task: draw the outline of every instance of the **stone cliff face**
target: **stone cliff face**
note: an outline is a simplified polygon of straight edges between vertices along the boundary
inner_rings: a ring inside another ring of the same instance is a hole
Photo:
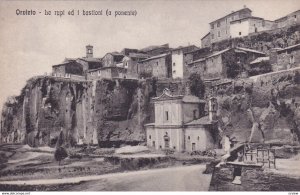
[[[164,88],[171,88],[174,94],[185,94],[186,83],[181,81],[165,81],[149,80],[143,81],[118,79],[110,80],[101,80],[88,82],[46,77],[38,77],[29,80],[19,96],[12,98],[6,103],[2,112],[2,142],[22,142],[34,146],[48,145],[54,146],[61,131],[63,132],[64,143],[67,147],[76,144],[97,144],[103,147],[118,146],[122,144],[135,144],[145,141],[145,133],[144,124],[154,121],[154,111],[151,98],[160,95]],[[218,100],[218,123],[221,136],[227,135],[232,139],[239,141],[248,141],[287,144],[298,144],[300,139],[300,84],[295,82],[295,73],[291,72],[287,75],[280,75],[268,77],[264,76],[257,80],[247,79],[234,81],[230,84],[218,87],[213,91],[207,91],[205,97],[209,96],[209,93],[214,93]]]
[[[66,79],[62,79],[46,77],[39,77],[29,80],[27,84],[22,91],[21,95],[13,98],[5,104],[2,113],[2,131],[1,133],[3,142],[22,142],[34,146],[48,145],[52,146],[55,145],[58,135],[62,130],[64,137],[64,144],[68,146],[76,144],[97,144],[101,145],[109,143],[118,144],[130,142],[135,143],[144,141],[145,134],[143,125],[151,121],[151,116],[152,108],[150,102],[150,97],[154,95],[151,81],[139,82],[135,80],[102,80],[90,82],[80,81],[73,81]]]
[[[219,126],[221,133],[242,142],[246,141],[272,143],[279,144],[299,144],[300,137],[299,112],[300,106],[299,102],[300,96],[300,85],[294,82],[295,78],[295,73],[291,72],[290,75],[281,75],[271,76],[270,78],[263,76],[256,81],[249,79],[240,80],[219,88],[215,91],[219,104],[218,119],[219,117]]]

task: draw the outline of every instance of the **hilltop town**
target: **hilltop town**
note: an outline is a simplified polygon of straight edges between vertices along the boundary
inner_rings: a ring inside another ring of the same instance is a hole
[[[95,151],[100,148],[117,148],[131,146],[143,146],[151,155],[142,159],[147,166],[152,167],[153,154],[158,155],[160,160],[170,156],[178,161],[184,155],[197,156],[196,161],[208,162],[206,171],[213,167],[213,173],[209,190],[267,190],[298,189],[300,170],[281,169],[291,158],[293,162],[298,163],[300,131],[300,9],[273,21],[252,15],[252,10],[245,7],[209,22],[209,32],[201,40],[201,46],[189,45],[172,48],[168,44],[148,46],[144,48],[125,48],[119,52],[109,52],[101,57],[94,56],[94,45],[87,45],[85,57],[67,57],[59,64],[52,65],[52,73],[30,78],[19,96],[9,99],[2,111],[0,140],[1,144],[25,144],[32,148],[47,147],[53,148],[57,147],[70,148],[69,156],[75,159],[79,158],[77,152],[88,155],[98,155]],[[134,166],[124,159],[136,159],[135,157],[107,156],[108,161],[119,161],[122,168]],[[282,188],[262,185],[267,180],[277,181]],[[87,174],[99,171],[96,166],[88,164],[93,168],[83,171]],[[290,182],[290,189],[279,182],[286,180]],[[282,177],[287,172],[297,178]],[[3,172],[4,177],[9,177],[9,168]],[[117,171],[105,163],[108,168],[107,172]],[[38,179],[39,175],[32,175]]]
[[[222,42],[247,37],[251,39],[256,37],[265,33],[271,34],[280,30],[299,25],[299,18],[300,10],[296,11],[274,21],[270,21],[259,17],[252,16],[250,9],[246,7],[242,9],[229,14],[209,23],[210,29],[209,33],[201,39],[201,48],[194,45],[182,46],[175,48],[170,48],[168,44],[154,46],[150,46],[140,49],[125,48],[120,52],[110,52],[101,57],[94,57],[93,52],[93,46],[89,45],[86,46],[86,56],[81,58],[65,58],[62,64],[53,65],[52,76],[83,80],[95,80],[105,78],[114,78],[137,79],[155,77],[159,79],[187,79],[191,73],[196,72],[201,74],[203,80],[218,80],[228,78],[235,78],[253,76],[260,74],[293,68],[297,66],[297,54],[299,40],[298,33],[293,34],[295,40],[281,40],[269,45],[264,45],[260,42],[260,47],[256,46],[242,45],[238,41],[234,42],[230,45],[220,49],[215,47],[222,44]],[[237,63],[229,65],[225,58],[229,53],[233,56],[232,62]],[[289,56],[284,54],[288,52]]]

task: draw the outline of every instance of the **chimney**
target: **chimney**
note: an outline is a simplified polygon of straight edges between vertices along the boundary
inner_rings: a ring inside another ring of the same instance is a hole
[[[89,58],[93,58],[93,46],[89,45],[87,45],[86,48],[86,57]]]
[[[247,8],[246,4],[245,6],[244,4],[243,8]]]
[[[217,99],[213,97],[212,96],[209,100],[209,106],[208,104],[209,114],[209,120],[212,121],[216,120],[217,108]]]

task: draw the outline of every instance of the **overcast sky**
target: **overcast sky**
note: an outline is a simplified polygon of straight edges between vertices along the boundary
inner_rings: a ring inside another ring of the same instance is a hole
[[[121,1],[27,1],[0,1],[0,77],[0,108],[9,95],[18,95],[28,79],[33,76],[51,72],[51,66],[63,61],[65,57],[85,57],[85,47],[88,43],[94,46],[94,57],[101,57],[108,52],[121,50],[125,47],[130,48],[141,48],[152,45],[169,43],[172,48],[182,45],[194,44],[200,47],[200,40],[209,30],[208,23],[231,12],[240,9],[245,5],[253,11],[251,15],[273,20],[300,9],[300,0],[225,0],[173,1],[161,1],[157,0],[149,1],[126,1]],[[55,10],[73,10],[103,10],[110,9],[113,15],[115,10],[137,10],[137,16],[110,17],[102,16],[70,16],[66,15],[61,17],[53,15]],[[16,9],[23,10],[34,10],[43,12],[35,16],[16,16]],[[45,9],[52,11],[52,15],[47,17],[43,14]]]

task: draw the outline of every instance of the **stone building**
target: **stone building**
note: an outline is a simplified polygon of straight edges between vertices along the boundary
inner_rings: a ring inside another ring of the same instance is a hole
[[[300,10],[298,10],[296,11],[291,13],[287,15],[276,20],[275,19],[276,28],[282,28],[294,25],[300,24]]]
[[[84,69],[83,65],[75,61],[69,61],[71,62],[67,62],[60,64],[54,65],[52,66],[52,70],[53,76],[60,77],[69,77],[69,75],[77,75],[84,76],[84,72],[83,67]]]
[[[256,17],[250,16],[252,17],[248,17],[236,20],[230,22],[230,37],[233,38],[247,36],[252,33],[260,32],[263,31],[270,30],[274,28],[274,22],[272,21],[266,20],[262,18],[258,17]]]
[[[155,122],[150,124],[145,124],[147,135],[147,146],[157,149],[173,149],[179,152],[184,151],[192,152],[190,151],[200,150],[202,151],[214,148],[216,141],[215,116],[217,107],[215,98],[210,99],[209,116],[204,116],[205,101],[198,98],[199,97],[188,95],[185,96],[181,95],[171,95],[169,89],[165,89],[161,96],[152,99],[155,107]]]
[[[270,60],[272,64],[273,70],[273,71],[284,70],[292,68],[299,67],[300,65],[300,44],[296,44],[282,49],[279,49],[273,50],[270,56]]]
[[[97,69],[89,70],[87,73],[87,80],[107,79],[116,78],[127,78],[127,70],[126,68],[113,66],[114,67],[104,67]]]
[[[122,61],[124,57],[124,55],[120,53],[116,52],[111,52],[113,53],[107,53],[102,59],[103,68],[104,67],[110,67],[117,66],[117,64],[122,63]]]
[[[210,47],[211,43],[211,36],[210,32],[208,33],[203,37],[201,39],[201,47],[203,48]]]
[[[144,60],[139,61],[138,65],[137,70],[139,77],[148,77],[167,78],[171,78],[172,76],[172,59],[171,54],[165,53],[167,54],[162,54],[155,56],[153,56]]]
[[[287,27],[294,25],[300,24],[300,9],[274,21],[266,20],[262,18],[252,16],[252,11],[248,8],[244,7],[243,9],[233,12],[210,23],[210,28],[209,32],[201,39],[201,47],[209,47],[213,43],[232,38],[242,37],[243,36],[247,36],[253,33],[261,32],[271,30],[278,28],[282,28]]]
[[[180,47],[176,48],[171,50],[172,64],[172,77],[173,79],[180,78],[182,79],[184,75],[185,57],[185,53],[193,51],[199,48],[194,45],[190,45],[192,46]]]
[[[250,17],[252,11],[248,8],[244,7],[244,8],[237,11],[231,13],[212,22],[210,22],[210,35],[211,43],[213,43],[227,39],[231,38],[230,31],[230,23],[231,21],[240,20],[240,19]]]
[[[226,78],[229,76],[227,72],[228,68],[228,65],[235,63],[240,67],[240,70],[234,70],[240,74],[246,70],[246,66],[252,61],[259,57],[267,56],[262,52],[246,48],[236,47],[232,48],[228,48],[205,57],[194,61],[188,64],[187,70],[191,73],[195,72],[200,74],[203,79],[215,79]]]
[[[128,53],[123,59],[121,63],[117,64],[118,67],[122,67],[126,69],[126,78],[134,78],[134,79],[138,78],[138,62],[145,59],[149,58],[149,55],[140,53]]]
[[[54,65],[52,67],[52,72],[53,76],[61,77],[74,78],[79,78],[78,76],[86,77],[85,76],[88,70],[95,69],[102,67],[101,59],[99,58],[94,58],[93,55],[93,46],[87,44],[86,49],[86,57],[78,58],[65,58],[64,62],[60,64]]]

